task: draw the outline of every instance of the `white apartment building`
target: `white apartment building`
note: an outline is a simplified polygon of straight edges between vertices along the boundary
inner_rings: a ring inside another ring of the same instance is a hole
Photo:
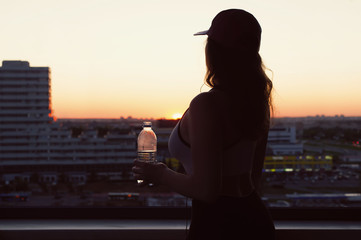
[[[51,104],[51,80],[49,67],[31,67],[27,61],[3,61],[0,71],[0,180],[10,181],[17,177],[28,180],[31,174],[37,173],[43,181],[55,181],[57,173],[67,174],[70,180],[75,175],[83,175],[83,180],[91,171],[100,174],[120,177],[125,171],[129,171],[136,154],[136,135],[123,135],[109,134],[99,139],[94,131],[85,132],[77,138],[71,137],[71,130],[62,128],[53,118]]]
[[[293,126],[288,126],[286,127],[274,127],[269,130],[268,140],[267,147],[271,150],[273,155],[302,155],[303,153],[303,145],[304,144],[297,142],[296,135],[296,128]]]

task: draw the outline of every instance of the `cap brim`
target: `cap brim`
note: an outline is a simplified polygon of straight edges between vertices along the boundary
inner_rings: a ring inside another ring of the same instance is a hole
[[[206,31],[201,31],[194,34],[194,36],[205,35],[207,35],[209,30],[204,30]]]

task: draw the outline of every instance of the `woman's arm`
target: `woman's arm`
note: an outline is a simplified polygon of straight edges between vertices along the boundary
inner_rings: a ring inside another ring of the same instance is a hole
[[[252,179],[255,189],[258,191],[259,186],[261,181],[262,171],[264,164],[265,155],[268,137],[268,130],[262,137],[262,138],[257,141],[257,145],[255,151],[255,153],[253,161],[252,175]]]
[[[202,93],[193,99],[190,105],[188,116],[186,120],[188,124],[188,133],[190,140],[193,170],[193,175],[187,175],[175,172],[168,168],[163,164],[153,164],[153,167],[149,164],[136,162],[134,173],[143,174],[139,176],[152,181],[169,186],[172,190],[189,197],[204,201],[211,202],[217,199],[221,188],[221,159],[223,144],[222,128],[224,127],[221,121],[222,115],[219,110],[218,104],[212,93]]]

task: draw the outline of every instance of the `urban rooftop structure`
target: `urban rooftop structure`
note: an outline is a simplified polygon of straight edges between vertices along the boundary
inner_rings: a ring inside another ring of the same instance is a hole
[[[86,181],[88,173],[95,171],[99,174],[108,175],[113,178],[121,178],[123,174],[128,174],[136,154],[135,150],[136,138],[135,134],[109,134],[101,138],[97,137],[97,131],[85,131],[79,136],[73,138],[71,130],[62,127],[52,116],[51,99],[51,72],[49,67],[31,67],[27,61],[4,61],[0,69],[0,173],[4,181],[8,182],[18,178],[28,181],[33,173],[39,174],[40,181],[51,183],[56,183],[60,172],[66,173],[67,180],[73,182],[82,182]]]

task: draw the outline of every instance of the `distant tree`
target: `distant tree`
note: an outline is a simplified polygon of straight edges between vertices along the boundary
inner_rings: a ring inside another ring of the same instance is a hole
[[[72,136],[74,138],[78,137],[85,129],[83,128],[85,127],[80,126],[74,127],[76,126],[72,127],[71,126]]]
[[[106,126],[101,126],[103,127],[98,127],[96,128],[97,132],[97,137],[102,138],[107,134],[108,134],[111,129],[110,127]]]
[[[361,139],[361,129],[348,129],[344,131],[344,139],[347,141],[355,141]]]
[[[131,130],[130,128],[121,128],[117,127],[113,129],[112,128],[112,132],[113,132],[117,134],[128,134],[132,131]]]
[[[321,132],[323,135],[323,129],[320,127],[311,127],[313,128],[304,129],[303,134],[303,138],[306,139],[313,139],[317,136],[320,136]]]
[[[324,134],[324,138],[327,139],[332,139],[336,136],[338,135],[338,131],[341,129],[337,128],[329,128],[327,129],[323,129]]]
[[[304,129],[303,134],[303,138],[306,139],[315,139],[315,138],[328,140],[335,139],[347,141],[354,141],[360,139],[361,139],[361,129],[348,128],[344,128],[338,127],[331,128],[311,127],[313,128]]]

